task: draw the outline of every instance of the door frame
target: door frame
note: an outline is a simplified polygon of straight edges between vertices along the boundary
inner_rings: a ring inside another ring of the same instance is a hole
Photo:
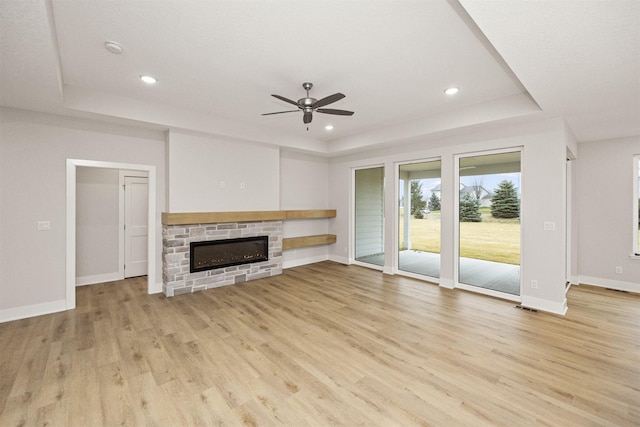
[[[148,204],[148,220],[149,224],[148,245],[148,255],[147,286],[149,294],[161,292],[161,285],[156,284],[156,227],[156,166],[146,165],[75,159],[67,159],[66,164],[66,294],[65,303],[66,309],[72,309],[76,307],[76,189],[76,177],[77,167],[87,167],[139,171],[147,171],[149,183]]]
[[[461,289],[502,299],[510,300],[516,302],[522,302],[523,286],[524,254],[523,236],[524,224],[522,218],[522,212],[524,201],[524,183],[525,179],[523,169],[525,151],[523,146],[514,146],[505,148],[467,152],[454,155],[454,174],[455,190],[453,199],[454,205],[454,288]],[[517,296],[480,287],[461,283],[459,278],[460,272],[460,223],[459,219],[460,207],[460,187],[460,159],[470,157],[509,153],[520,152],[520,165],[521,169],[520,176],[521,195],[520,206],[520,275],[519,279],[520,290]]]
[[[441,187],[443,180],[442,173],[443,157],[435,156],[422,159],[400,161],[394,163],[394,171],[395,175],[394,180],[395,185],[394,202],[395,207],[394,218],[394,240],[393,269],[393,274],[397,274],[422,280],[426,280],[432,283],[441,284],[441,274],[437,277],[427,276],[399,269],[399,255],[400,251],[398,245],[400,237],[399,229],[400,221],[399,209],[398,209],[400,197],[399,187],[400,179],[400,166],[421,163],[440,162],[440,179]],[[405,190],[404,196],[410,197],[410,184],[408,190]],[[439,231],[441,240],[442,241],[442,223]],[[442,243],[440,244],[440,256],[442,260]],[[439,270],[440,274],[442,269],[442,262],[441,260]],[[443,193],[441,191],[441,202]],[[427,204],[428,207],[428,199]]]

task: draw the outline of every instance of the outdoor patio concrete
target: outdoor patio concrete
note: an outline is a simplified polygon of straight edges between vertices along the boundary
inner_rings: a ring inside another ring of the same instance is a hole
[[[467,258],[461,258],[459,279],[460,283],[466,284],[513,295],[520,295],[520,266],[496,262]],[[440,254],[410,250],[406,250],[399,253],[399,270],[430,277],[439,278]],[[357,261],[384,266],[384,253],[358,258]]]

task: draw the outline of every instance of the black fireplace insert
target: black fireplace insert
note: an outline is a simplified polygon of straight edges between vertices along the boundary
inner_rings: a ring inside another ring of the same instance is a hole
[[[256,237],[252,237],[218,240],[194,242],[190,242],[190,273],[221,268],[238,265],[264,261],[268,261],[268,236],[260,236]]]

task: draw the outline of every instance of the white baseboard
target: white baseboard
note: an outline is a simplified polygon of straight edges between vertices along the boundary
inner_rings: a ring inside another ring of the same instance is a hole
[[[304,265],[311,264],[315,263],[329,260],[328,254],[325,254],[312,257],[296,259],[288,261],[283,261],[283,269],[291,268]]]
[[[66,302],[64,299],[50,302],[1,310],[0,311],[0,323],[16,320],[32,317],[54,313],[67,310]]]
[[[76,278],[76,287],[114,281],[118,280],[122,280],[124,279],[123,275],[119,272],[112,273],[107,273],[98,275],[84,276]]]
[[[329,260],[340,263],[345,265],[349,265],[351,264],[351,260],[347,257],[343,257],[334,255],[330,255],[329,258]]]
[[[565,297],[562,303],[552,301],[535,297],[527,296],[526,295],[521,297],[521,305],[525,307],[541,311],[549,312],[555,314],[566,315],[567,309],[567,300]]]
[[[579,276],[579,283],[582,284],[625,291],[637,293],[640,293],[640,283],[627,282],[615,280],[594,277],[586,276]]]

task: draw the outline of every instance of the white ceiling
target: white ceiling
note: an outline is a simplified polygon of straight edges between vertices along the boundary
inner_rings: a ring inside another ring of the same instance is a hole
[[[162,128],[184,129],[336,154],[352,149],[476,125],[544,115],[563,115],[579,142],[640,134],[640,2],[634,0],[592,1],[580,0],[548,1],[502,0],[341,1],[281,0],[239,1],[26,0],[0,2],[0,105],[51,113],[129,120]],[[269,96],[275,93],[294,100],[305,96],[301,84],[306,81],[315,83],[310,96],[319,98],[341,91],[347,98],[326,107],[356,111],[351,118],[316,113],[308,131],[299,112],[267,116],[260,113],[289,110],[292,106]],[[104,48],[105,40],[121,43],[124,53],[115,56]],[[151,74],[159,80],[153,87],[139,81],[139,74]],[[459,94],[451,98],[442,92],[451,85],[462,88]],[[336,126],[330,133],[323,129],[328,122]]]

